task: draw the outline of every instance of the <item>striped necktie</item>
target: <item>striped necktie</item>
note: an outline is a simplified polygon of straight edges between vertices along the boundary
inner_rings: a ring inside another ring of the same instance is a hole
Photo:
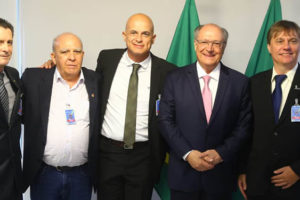
[[[5,113],[6,118],[8,119],[9,105],[8,95],[7,91],[5,87],[3,77],[4,79],[4,74],[2,71],[0,74],[0,98],[3,109]]]

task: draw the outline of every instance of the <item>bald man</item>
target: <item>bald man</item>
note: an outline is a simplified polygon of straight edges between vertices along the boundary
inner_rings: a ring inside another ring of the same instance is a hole
[[[158,57],[154,56],[150,51],[151,47],[155,40],[154,28],[152,20],[146,14],[134,14],[128,19],[125,30],[122,34],[127,47],[126,49],[118,49],[104,50],[100,52],[97,65],[96,72],[100,73],[103,77],[101,85],[101,108],[100,121],[102,126],[101,131],[99,159],[99,185],[98,198],[106,200],[146,200],[151,199],[153,186],[159,179],[160,172],[165,156],[165,144],[159,132],[157,124],[157,115],[158,111],[156,103],[158,103],[166,74],[171,70],[175,68],[175,66]],[[132,86],[135,85],[134,90]]]
[[[99,112],[98,99],[100,80],[99,75],[92,71],[82,67],[82,63],[84,54],[81,40],[75,35],[71,33],[63,33],[55,38],[53,42],[53,51],[51,55],[52,61],[56,66],[49,70],[37,68],[26,69],[22,77],[22,81],[24,85],[24,120],[25,133],[24,131],[24,175],[27,188],[30,184],[30,192],[31,200],[91,200],[92,185],[96,182],[92,179],[96,177],[96,157],[98,141],[97,140]]]

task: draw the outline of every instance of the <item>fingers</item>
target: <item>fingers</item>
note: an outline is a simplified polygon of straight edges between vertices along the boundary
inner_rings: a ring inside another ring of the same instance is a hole
[[[245,200],[247,200],[247,197],[245,191],[247,188],[246,180],[246,176],[245,174],[241,174],[238,178],[238,186],[241,193]]]

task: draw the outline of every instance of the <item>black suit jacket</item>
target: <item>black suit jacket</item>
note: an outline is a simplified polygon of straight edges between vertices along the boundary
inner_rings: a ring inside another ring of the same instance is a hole
[[[12,199],[13,192],[21,193],[22,189],[22,184],[21,161],[20,141],[21,125],[21,117],[18,113],[20,106],[20,100],[22,96],[21,83],[20,84],[19,74],[17,70],[9,66],[5,66],[4,70],[9,79],[16,96],[11,116],[10,124],[5,116],[3,108],[0,102],[0,200],[8,200]]]
[[[24,190],[31,184],[32,184],[42,165],[47,135],[48,120],[52,90],[54,71],[55,73],[55,67],[49,70],[36,68],[26,69],[22,76],[22,80],[24,88],[24,144],[24,175],[26,186]],[[89,110],[90,114],[89,136],[88,163],[89,171],[94,184],[96,180],[96,167],[98,138],[97,133],[99,133],[99,102],[98,104],[100,80],[99,75],[91,70],[82,67],[82,71],[85,79],[85,84],[89,98],[90,106]]]
[[[151,70],[150,98],[149,101],[149,116],[148,129],[149,139],[151,151],[151,167],[153,174],[150,176],[153,177],[153,181],[158,181],[161,167],[163,163],[165,157],[166,147],[165,143],[158,129],[157,119],[156,112],[156,101],[161,93],[161,90],[163,86],[165,77],[167,73],[176,67],[174,65],[167,62],[166,61],[151,54],[152,63]],[[126,49],[114,49],[110,50],[104,50],[100,52],[97,62],[97,67],[95,71],[101,74],[103,78],[101,84],[101,102],[100,124],[102,125],[110,90],[115,73],[120,60]],[[106,163],[100,163],[101,165]]]
[[[271,92],[271,85],[272,69],[258,74],[251,78],[251,96],[253,104],[254,122],[253,140],[246,173],[247,173],[247,189],[249,194],[255,195],[264,194],[271,185],[270,181],[270,177],[274,175],[273,171],[285,166],[290,165],[295,172],[300,176],[300,122],[291,122],[291,108],[295,103],[295,99],[300,99],[300,89],[295,89],[295,87],[300,87],[300,66],[298,63],[298,68],[294,77],[284,108],[277,124],[275,124]],[[284,192],[293,194],[293,193],[300,197],[300,184],[299,181],[289,189],[285,190]]]

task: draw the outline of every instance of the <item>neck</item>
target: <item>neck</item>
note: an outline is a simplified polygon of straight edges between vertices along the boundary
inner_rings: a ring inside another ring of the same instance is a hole
[[[286,74],[288,72],[293,69],[296,64],[295,62],[294,64],[284,65],[278,65],[274,64],[274,69],[278,75]]]
[[[130,59],[137,63],[139,63],[145,60],[149,55],[149,53],[145,55],[131,55],[128,51],[128,55]]]
[[[6,66],[0,66],[0,72],[2,73],[4,71],[4,67]]]

